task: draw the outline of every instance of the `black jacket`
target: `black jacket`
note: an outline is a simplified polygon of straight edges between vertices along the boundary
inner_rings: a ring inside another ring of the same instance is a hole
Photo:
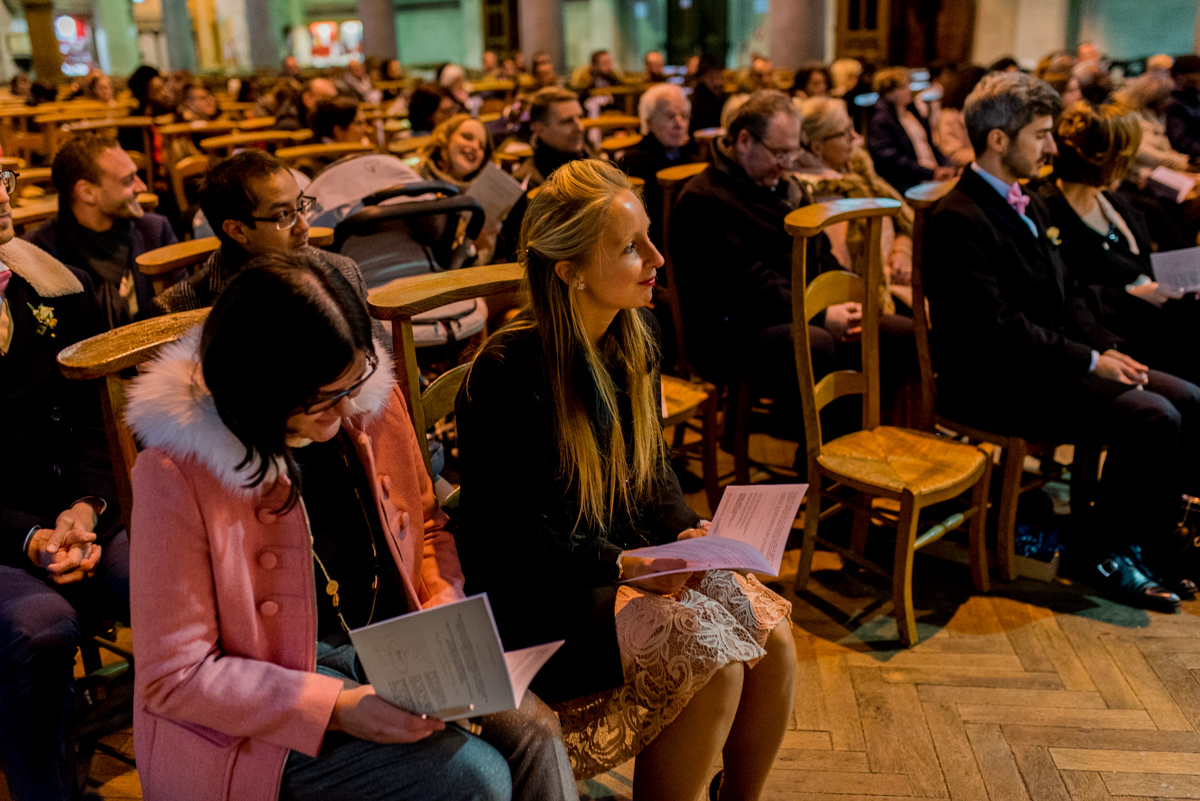
[[[714,165],[685,184],[673,211],[669,247],[673,259],[690,359],[705,378],[719,382],[727,379],[738,356],[763,329],[791,322],[791,270],[793,239],[784,228],[784,218],[793,210],[812,201],[805,188],[792,176],[785,177],[774,190],[756,185],[718,146],[714,150]],[[824,235],[810,240],[809,263],[810,279],[822,271],[840,268]]]
[[[168,219],[161,215],[146,212],[142,217],[131,220],[130,232],[131,236],[129,259],[135,285],[140,319],[155,316],[158,312],[153,302],[154,294],[152,279],[139,271],[134,261],[141,254],[178,241]],[[60,223],[58,218],[52,218],[32,232],[25,234],[23,238],[65,263],[79,268],[87,272],[94,286],[100,279],[90,268],[86,256],[67,244],[58,231]],[[182,270],[173,276],[174,281],[184,280],[187,276],[186,271]]]
[[[553,403],[537,330],[503,331],[490,339],[477,358],[457,399],[456,414],[461,460],[461,501],[456,515],[456,540],[469,594],[487,591],[506,650],[562,639],[566,642],[533,682],[532,689],[548,702],[559,702],[620,686],[623,676],[614,623],[619,551],[670,541],[700,519],[687,505],[671,468],[664,462],[657,495],[632,513],[618,511],[606,532],[581,522],[576,530],[577,507],[569,482],[559,473]],[[598,395],[585,365],[574,372],[575,386],[587,405],[598,436],[603,437],[612,429],[597,412]],[[629,398],[621,393],[619,403],[624,432],[630,430]]]
[[[1182,89],[1174,92],[1166,113],[1166,132],[1173,148],[1193,158],[1200,157],[1200,92],[1193,89]]]
[[[624,150],[618,165],[626,174],[645,180],[643,195],[648,215],[651,221],[650,236],[653,243],[661,250],[664,246],[661,229],[663,216],[662,201],[662,189],[656,178],[657,172],[667,168],[700,160],[698,149],[693,139],[677,151],[674,158],[670,157],[661,142],[651,133],[647,133],[637,145]]]
[[[866,144],[879,175],[901,193],[921,182],[932,180],[935,171],[919,164],[915,148],[893,105],[882,98],[874,105],[867,128]],[[949,162],[934,144],[928,121],[919,114],[913,112],[924,128],[931,149],[939,165],[946,166]]]
[[[45,298],[38,295],[29,282],[14,273],[5,292],[13,318],[14,334],[8,354],[0,356],[0,421],[0,506],[0,563],[24,567],[32,567],[21,549],[32,526],[53,528],[57,515],[82,498],[95,495],[108,503],[96,531],[102,545],[120,528],[120,515],[96,382],[70,381],[61,374],[55,359],[60,349],[100,332],[99,311],[89,277],[81,270],[66,268],[83,284],[83,292]],[[30,307],[50,307],[57,324],[41,333]]]
[[[691,103],[691,119],[689,125],[689,131],[693,133],[698,130],[721,127],[721,115],[726,99],[725,93],[714,94],[703,83],[697,83],[694,88],[690,99]]]
[[[955,188],[938,205],[925,229],[924,282],[931,309],[931,336],[935,369],[938,373],[939,403],[954,409],[988,402],[988,387],[1015,382],[1038,382],[1053,378],[1084,377],[1089,371],[1092,349],[1102,352],[1122,341],[1099,323],[1079,286],[1069,274],[1060,249],[1047,234],[1050,223],[1045,201],[1035,193],[1025,213],[1037,224],[1037,237],[1002,196],[968,167]]]

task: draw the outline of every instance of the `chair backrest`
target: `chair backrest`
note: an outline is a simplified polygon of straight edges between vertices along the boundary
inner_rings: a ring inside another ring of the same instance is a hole
[[[598,129],[603,132],[610,133],[618,131],[639,132],[641,124],[640,119],[636,116],[621,114],[605,114],[595,118],[589,118],[582,120],[583,128],[587,131]]]
[[[957,185],[957,179],[945,181],[918,184],[905,192],[905,198],[914,210],[913,246],[911,279],[913,299],[914,336],[917,352],[921,386],[921,405],[919,425],[922,429],[931,429],[934,423],[936,386],[929,336],[930,324],[923,284],[924,227],[934,206]]]
[[[402,158],[414,155],[425,148],[432,140],[432,135],[427,136],[411,137],[396,140],[388,144],[387,149],[389,152]]]
[[[59,353],[58,360],[61,371],[70,380],[98,380],[105,426],[122,514],[128,529],[132,504],[131,472],[138,452],[137,444],[124,419],[126,380],[123,373],[151,359],[162,346],[176,340],[206,319],[209,309],[202,309],[149,319],[118,328],[71,345]]]
[[[883,281],[882,250],[883,218],[896,215],[901,207],[900,202],[892,199],[871,198],[838,200],[806,206],[789,213],[785,219],[785,229],[794,237],[792,267],[793,342],[803,410],[807,452],[810,464],[819,456],[822,444],[819,412],[828,404],[843,396],[862,395],[862,429],[875,429],[880,423],[879,356],[878,332]],[[847,302],[862,303],[861,371],[838,370],[826,375],[818,382],[814,379],[808,322],[830,306]],[[843,270],[822,273],[809,282],[807,265],[808,241],[836,223],[864,218],[869,221],[869,252],[866,276]]]
[[[212,158],[216,158],[232,155],[233,151],[238,148],[266,145],[268,149],[273,150],[282,146],[300,144],[312,138],[312,131],[305,129],[294,131],[286,131],[266,130],[234,133],[202,139],[199,148]]]
[[[359,143],[324,143],[293,146],[280,148],[274,153],[278,159],[291,168],[297,169],[311,177],[330,163],[345,156],[372,151],[372,146]]]
[[[190,219],[192,215],[188,213],[191,209],[186,190],[186,182],[188,178],[205,174],[208,169],[209,159],[205,156],[196,155],[184,157],[169,167],[169,171],[172,189],[178,207],[186,219]]]
[[[427,418],[420,390],[420,378],[412,320],[417,314],[455,302],[517,291],[523,279],[524,271],[520,265],[510,263],[484,266],[461,270],[424,275],[396,281],[368,294],[368,305],[373,316],[383,321],[391,321],[392,327],[396,376],[417,432],[426,468],[432,474],[427,439],[419,435],[438,418]],[[432,398],[430,415],[445,407],[445,392],[439,391],[438,395]]]
[[[624,133],[615,135],[602,140],[600,147],[602,151],[611,158],[616,158],[622,151],[635,146],[641,142],[643,135],[635,133]]]
[[[690,378],[693,373],[684,342],[683,319],[673,261],[669,252],[669,234],[671,213],[680,189],[685,182],[709,168],[707,163],[701,162],[674,166],[659,171],[655,177],[662,190],[662,221],[661,240],[663,244],[662,254],[664,259],[663,272],[666,280],[655,287],[655,292],[670,308],[676,344],[676,359],[675,370],[684,377]]]

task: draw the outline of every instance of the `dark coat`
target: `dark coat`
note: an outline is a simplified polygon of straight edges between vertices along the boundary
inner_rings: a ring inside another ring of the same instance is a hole
[[[873,106],[866,134],[866,144],[879,175],[901,193],[921,182],[932,180],[934,171],[919,164],[915,148],[893,105],[882,98]],[[934,143],[928,120],[914,112],[924,129],[930,146],[939,165],[945,166],[950,164]]]
[[[1151,235],[1144,216],[1117,193],[1104,193],[1116,212],[1124,219],[1137,245],[1139,253],[1134,254],[1124,241],[1113,243],[1082,220],[1053,183],[1045,182],[1038,190],[1047,203],[1051,223],[1060,229],[1061,253],[1072,279],[1080,285],[1100,325],[1127,340],[1129,353],[1152,367],[1174,374],[1193,382],[1200,380],[1200,356],[1193,345],[1200,337],[1200,304],[1191,296],[1169,301],[1160,308],[1130,294],[1125,287],[1142,275],[1153,276]]]
[[[1185,154],[1192,158],[1200,157],[1200,92],[1193,89],[1181,89],[1173,93],[1166,112],[1166,132],[1172,146],[1177,151]]]
[[[1049,212],[1043,199],[1034,193],[1026,213],[1037,225],[1037,237],[999,193],[968,167],[955,188],[938,205],[925,229],[923,282],[930,303],[934,365],[938,373],[939,404],[951,410],[976,407],[1000,396],[986,389],[1015,382],[1025,385],[1056,379],[1087,376],[1093,349],[1102,352],[1121,343],[1117,336],[1100,325],[1078,285],[1069,274],[1059,248],[1048,238]]]
[[[130,265],[134,279],[140,319],[154,316],[159,312],[153,303],[154,293],[152,279],[139,271],[134,261],[140,254],[171,244],[175,244],[178,240],[167,217],[153,213],[146,213],[142,217],[131,220]],[[30,233],[25,234],[23,238],[44,250],[61,261],[84,270],[91,279],[93,286],[102,280],[89,266],[87,258],[58,235],[60,222],[58,218],[52,218]],[[176,281],[187,279],[186,271],[179,271],[172,279]]]
[[[713,381],[724,381],[733,371],[733,364],[757,334],[770,327],[791,322],[791,270],[793,239],[784,228],[784,218],[793,210],[812,201],[806,189],[790,175],[772,189],[756,185],[718,146],[714,151],[714,165],[685,184],[673,211],[669,243],[683,314],[685,336],[689,357],[701,374]],[[809,261],[811,276],[840,266],[832,255],[825,235],[810,240]]]
[[[531,688],[547,702],[560,702],[620,686],[624,679],[614,623],[619,551],[674,540],[679,533],[694,526],[700,518],[686,504],[673,471],[664,462],[656,496],[633,513],[617,511],[607,532],[576,521],[578,508],[569,482],[560,474],[554,422],[555,412],[537,330],[501,332],[490,340],[475,361],[456,403],[456,415],[460,446],[462,488],[456,537],[468,595],[487,591],[506,650],[562,639],[567,641],[536,677]],[[601,438],[611,429],[598,414],[598,393],[585,366],[575,371],[575,385]],[[618,399],[624,431],[630,432],[629,399],[621,392]]]
[[[58,514],[87,495],[102,498],[109,504],[96,529],[101,546],[121,527],[117,497],[96,383],[66,380],[55,360],[60,349],[100,332],[100,314],[90,280],[82,270],[67,268],[83,286],[83,291],[43,299],[23,277],[14,274],[5,292],[15,328],[9,352],[0,357],[0,419],[6,421],[0,432],[0,542],[0,564],[31,567],[21,548],[32,527],[53,528]],[[50,306],[57,321],[55,327],[41,334],[29,306]]]
[[[689,131],[693,133],[698,130],[721,127],[721,115],[726,99],[726,93],[714,94],[703,83],[697,83],[694,88],[690,99],[691,103],[691,119],[689,125]]]
[[[661,250],[664,245],[662,238],[663,211],[662,206],[662,189],[656,178],[656,174],[663,169],[700,160],[698,148],[693,139],[680,149],[674,158],[670,158],[661,142],[651,133],[647,133],[637,145],[623,151],[618,166],[627,174],[645,181],[643,195],[648,215],[651,221],[650,234],[651,241]]]

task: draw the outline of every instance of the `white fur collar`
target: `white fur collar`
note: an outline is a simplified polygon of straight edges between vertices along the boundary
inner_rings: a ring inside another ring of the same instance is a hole
[[[195,458],[205,465],[228,491],[240,496],[257,495],[269,488],[283,471],[282,460],[275,461],[262,484],[249,490],[246,486],[257,465],[239,466],[247,450],[221,420],[204,382],[199,359],[200,325],[183,338],[162,348],[156,358],[141,369],[140,375],[131,382],[127,394],[126,420],[133,432],[146,447],[158,447],[177,459]],[[377,340],[375,346],[379,367],[354,400],[355,423],[360,425],[382,412],[388,402],[395,383],[391,357]]]
[[[24,240],[15,237],[0,247],[0,263],[29,283],[36,293],[43,298],[59,297],[83,292],[83,286],[77,277],[58,260],[45,251]]]

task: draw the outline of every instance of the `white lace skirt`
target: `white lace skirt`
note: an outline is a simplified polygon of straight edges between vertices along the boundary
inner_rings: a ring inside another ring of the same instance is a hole
[[[678,716],[691,699],[719,669],[735,661],[753,667],[765,654],[763,646],[774,627],[791,612],[791,604],[750,576],[720,569],[691,579],[680,592],[668,598],[623,585],[616,593],[616,630],[626,683],[611,690],[555,705],[576,779],[582,780],[606,772],[633,758]]]

